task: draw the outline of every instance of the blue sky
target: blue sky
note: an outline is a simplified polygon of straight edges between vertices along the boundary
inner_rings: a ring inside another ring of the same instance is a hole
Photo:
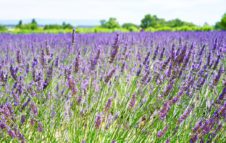
[[[110,17],[116,17],[120,23],[128,22],[132,22],[138,24],[145,14],[155,14],[160,17],[168,20],[170,19],[179,18],[186,21],[192,22],[196,24],[201,25],[205,22],[212,24],[219,20],[226,11],[226,0],[0,0],[0,20],[14,20],[36,18],[41,19],[62,20],[95,20],[106,19]]]

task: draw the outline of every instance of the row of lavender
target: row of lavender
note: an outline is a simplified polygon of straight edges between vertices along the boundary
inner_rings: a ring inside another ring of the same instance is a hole
[[[1,141],[42,142],[137,142],[194,142],[198,141],[205,142],[225,142],[226,102],[226,77],[225,73],[226,63],[226,32],[220,32],[171,32],[148,33],[142,32],[138,33],[87,34],[40,34],[22,35],[0,34],[0,41],[0,130]]]

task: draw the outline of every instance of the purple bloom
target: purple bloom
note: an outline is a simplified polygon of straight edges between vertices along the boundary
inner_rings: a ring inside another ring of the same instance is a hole
[[[96,117],[95,122],[95,126],[98,130],[99,129],[102,121],[101,115],[99,113]]]
[[[161,61],[163,59],[164,51],[165,53],[165,49],[164,47],[161,53],[160,52],[160,56],[159,60]]]
[[[36,117],[38,115],[38,111],[37,107],[34,102],[31,102],[30,104],[31,110]]]
[[[22,63],[22,58],[21,51],[19,49],[16,53],[16,55],[17,63],[20,64]]]
[[[76,74],[79,70],[80,62],[80,58],[79,57],[80,53],[79,53],[76,58],[74,62],[74,71]]]
[[[129,103],[129,107],[132,108],[133,108],[136,102],[136,96],[137,95],[133,94],[131,99]]]
[[[12,137],[12,138],[16,138],[16,134],[14,130],[8,129],[8,135]]]
[[[105,106],[105,110],[106,112],[111,108],[112,104],[112,98],[109,98]]]
[[[98,50],[98,51],[95,58],[92,60],[91,61],[91,70],[94,70],[96,65],[97,65],[97,62],[100,56],[100,50]]]
[[[113,69],[109,72],[105,78],[105,81],[104,79],[105,83],[108,83],[112,77],[116,70],[115,68]]]
[[[118,52],[119,46],[119,34],[117,34],[115,40],[115,41],[112,48],[113,48],[112,53],[111,51],[110,61],[108,62],[113,63],[114,60]]]
[[[158,131],[157,136],[160,138],[165,134],[168,129],[168,126],[165,126],[163,129],[163,130]]]
[[[38,122],[38,131],[41,132],[43,131],[43,124],[40,122]]]
[[[154,61],[156,58],[158,54],[159,46],[157,46],[154,53],[152,60]]]

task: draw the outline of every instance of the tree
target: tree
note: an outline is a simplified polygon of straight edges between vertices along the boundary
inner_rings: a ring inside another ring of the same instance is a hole
[[[222,17],[219,23],[218,21],[215,25],[215,29],[224,30],[226,30],[226,12]]]
[[[73,26],[71,24],[63,22],[62,24],[62,28],[65,29],[73,29]]]
[[[149,14],[148,15],[144,15],[146,16],[141,20],[141,26],[140,24],[141,28],[145,29],[149,27],[155,27],[157,24],[158,19],[156,15],[153,15],[153,16]]]
[[[134,27],[138,28],[139,27],[135,24],[131,23],[125,23],[121,26],[124,28]]]
[[[174,19],[169,21],[168,20],[167,25],[170,27],[180,27],[185,25],[185,24],[182,20],[178,19]]]
[[[121,26],[124,28],[130,31],[138,31],[138,27],[139,28],[136,24],[130,23],[125,23]]]
[[[31,24],[37,25],[37,23],[35,19],[32,19]]]
[[[23,24],[22,20],[19,20],[18,25],[17,23],[16,28],[21,28]]]
[[[29,23],[31,24],[27,26],[30,27],[31,30],[34,30],[38,28],[38,25],[35,19],[32,19],[31,23]]]
[[[111,29],[120,28],[120,24],[118,22],[116,18],[109,18],[109,20],[108,21],[102,20],[100,22],[102,27]]]
[[[0,32],[6,32],[7,30],[7,28],[5,26],[1,25],[0,26]]]
[[[106,22],[106,20],[100,20],[101,25],[103,28]]]

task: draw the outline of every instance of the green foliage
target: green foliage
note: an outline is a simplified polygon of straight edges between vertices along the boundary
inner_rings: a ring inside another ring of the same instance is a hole
[[[55,24],[47,25],[44,26],[44,30],[54,30],[67,29],[71,29],[72,31],[73,27],[73,26],[69,24],[66,24],[64,21],[62,25]]]
[[[70,24],[63,22],[62,24],[62,28],[65,29],[73,29],[73,26]]]
[[[21,28],[23,24],[22,20],[20,20],[16,26],[16,28]]]
[[[49,25],[45,25],[44,27],[44,30],[53,29],[62,29],[62,26],[57,24],[53,24]]]
[[[187,27],[192,27],[196,26],[192,23],[186,22],[179,19],[175,19],[167,21],[161,18],[159,18],[155,15],[151,16],[153,15],[147,14],[149,15],[145,15],[145,16],[141,21],[141,28],[145,29],[149,28],[147,31],[148,31],[151,29],[149,27],[155,28],[155,31],[170,31],[177,30],[174,28],[178,28],[180,29],[179,27],[183,27],[181,29],[188,30],[186,29],[191,29],[193,28],[189,28]]]
[[[176,19],[168,21],[167,25],[170,27],[180,27],[184,25],[184,22],[181,20],[179,19]]]
[[[137,24],[129,23],[124,23],[122,26],[122,28],[124,28],[131,32],[138,32],[139,30],[139,26],[135,25]]]
[[[207,24],[204,24],[201,28],[200,26],[200,31],[211,31],[215,29],[211,26]]]
[[[120,28],[120,24],[118,22],[116,18],[109,18],[109,20],[108,21],[104,20],[102,20],[100,21],[101,25],[101,27],[112,29],[116,28]]]
[[[137,25],[132,23],[125,23],[122,25],[120,25],[116,18],[112,18],[112,17],[107,20],[101,20],[100,22],[100,26],[90,27],[77,27],[76,31],[78,32],[76,33],[107,33],[119,31],[122,32],[138,32],[142,29],[149,32],[162,31],[201,31],[222,30],[226,30],[226,13],[225,13],[220,21],[216,23],[214,27],[207,24],[205,24],[202,26],[198,26],[192,23],[183,21],[177,18],[172,20],[167,21],[167,20],[160,18],[155,15],[151,15],[149,14],[145,15],[143,19],[141,21],[141,25]],[[27,24],[23,24],[22,20],[20,20],[16,26],[16,28],[11,31],[10,32],[17,33],[66,33],[70,32],[74,28],[71,24],[63,22],[62,25],[56,24],[45,25],[42,29],[42,27],[38,27],[38,22],[34,19],[33,18],[31,22]],[[0,32],[9,32],[8,30],[5,26],[0,26]]]
[[[226,12],[222,17],[219,23],[218,21],[215,26],[215,29],[220,30],[226,30]]]
[[[32,19],[31,24],[36,25],[38,25],[35,19]]]
[[[177,27],[188,26],[195,26],[193,23],[185,22],[179,19],[174,19],[169,21],[168,22],[167,20],[166,25],[173,28]]]
[[[157,24],[158,19],[156,15],[153,16],[149,14],[148,15],[144,15],[146,16],[141,20],[141,26],[140,24],[141,28],[145,29],[149,27],[155,27]]]
[[[1,25],[0,26],[0,32],[6,32],[7,30],[7,28],[5,26]]]
[[[144,30],[147,32],[155,32],[156,31],[153,27],[149,27]]]
[[[31,31],[38,29],[38,25],[35,19],[32,19],[31,23],[25,24],[22,23],[22,20],[20,20],[18,24],[16,26],[17,29],[28,30],[33,30]]]

